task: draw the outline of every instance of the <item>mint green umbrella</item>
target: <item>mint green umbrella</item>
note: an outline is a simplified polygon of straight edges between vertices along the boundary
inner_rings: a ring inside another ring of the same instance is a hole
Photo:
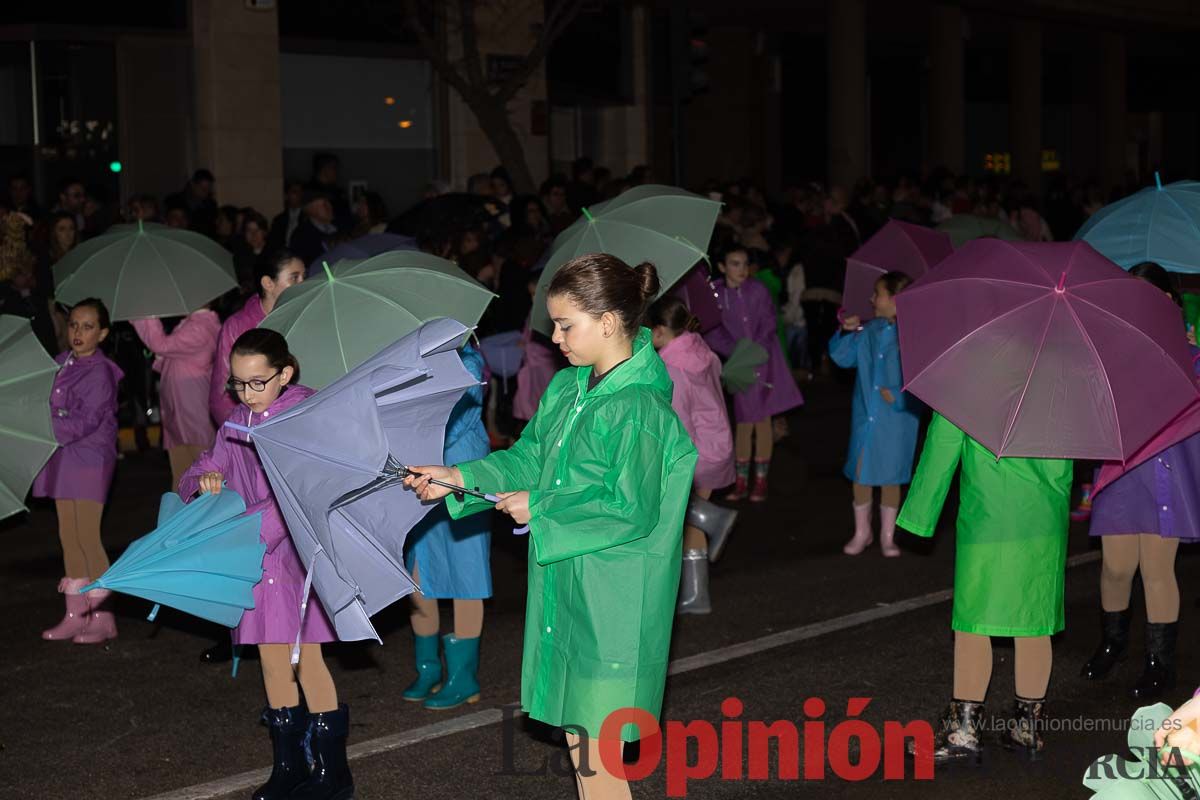
[[[104,234],[84,242],[67,253],[53,267],[57,300],[69,306],[89,297],[99,298],[105,303],[113,320],[187,315],[237,286],[231,253],[206,237],[190,231],[140,221],[135,225],[116,225]]]
[[[24,500],[34,478],[58,446],[53,431],[49,400],[58,366],[47,354],[32,331],[29,319],[10,315],[0,315],[0,519],[24,511]]]
[[[1006,222],[997,218],[987,217],[970,214],[957,214],[936,226],[936,229],[948,235],[955,249],[974,239],[987,237],[1000,239],[1006,241],[1025,241],[1024,237],[1016,229]]]
[[[315,277],[287,289],[260,326],[283,333],[301,366],[301,381],[317,390],[336,380],[390,344],[420,327],[425,321],[445,316],[473,328],[495,295],[451,262],[420,251],[389,251],[365,260],[343,260],[332,266],[323,263],[324,278]]]
[[[698,262],[706,258],[706,251],[722,204],[674,187],[657,185],[641,185],[630,189],[613,199],[583,210],[583,216],[555,238],[547,263],[538,282],[532,310],[532,328],[550,334],[553,326],[546,309],[546,293],[550,283],[560,267],[575,258],[588,254],[603,253],[616,256],[632,267],[648,260],[658,269],[662,295]]]
[[[737,394],[757,384],[759,378],[757,368],[767,363],[769,357],[765,348],[751,339],[744,338],[737,341],[731,354],[722,367],[721,380],[728,392]]]
[[[1167,704],[1159,703],[1137,709],[1131,718],[1127,736],[1127,744],[1133,757],[1127,759],[1118,754],[1110,755],[1099,759],[1089,766],[1083,780],[1084,786],[1093,792],[1091,800],[1188,800],[1200,794],[1200,755],[1182,751],[1173,754],[1167,766],[1161,763],[1154,739],[1157,730],[1172,712]],[[1180,756],[1194,763],[1186,765],[1179,760]]]

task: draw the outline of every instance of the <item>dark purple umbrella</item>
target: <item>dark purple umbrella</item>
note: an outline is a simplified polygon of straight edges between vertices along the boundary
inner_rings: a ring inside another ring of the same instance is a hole
[[[708,265],[702,261],[685,275],[681,281],[671,290],[671,294],[682,300],[700,323],[700,332],[706,332],[720,325],[722,320],[722,314],[716,298],[715,290],[709,278]]]
[[[950,237],[942,232],[896,220],[891,220],[847,258],[845,282],[843,292],[843,304],[846,314],[858,316],[864,321],[874,318],[874,310],[870,301],[876,283],[886,272],[901,272],[916,280],[954,252]]]
[[[323,275],[322,262],[326,262],[331,266],[342,260],[363,260],[385,252],[401,250],[418,251],[416,240],[411,237],[388,233],[369,234],[337,245],[327,251],[307,266],[307,278]]]

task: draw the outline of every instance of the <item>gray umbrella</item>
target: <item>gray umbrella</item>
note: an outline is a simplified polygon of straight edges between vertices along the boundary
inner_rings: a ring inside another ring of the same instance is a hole
[[[390,345],[309,399],[249,430],[311,583],[342,640],[380,639],[368,618],[418,588],[403,566],[403,547],[408,532],[431,508],[389,476],[398,464],[441,464],[447,418],[464,391],[476,383],[456,352],[471,331],[453,319],[434,319]]]

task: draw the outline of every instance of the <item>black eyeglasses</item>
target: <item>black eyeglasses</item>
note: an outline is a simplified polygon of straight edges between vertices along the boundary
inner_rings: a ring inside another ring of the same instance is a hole
[[[254,379],[247,381],[242,381],[231,377],[227,382],[226,386],[229,391],[238,394],[243,393],[247,387],[256,392],[261,392],[265,390],[268,383],[281,374],[281,369],[265,380],[259,379]]]

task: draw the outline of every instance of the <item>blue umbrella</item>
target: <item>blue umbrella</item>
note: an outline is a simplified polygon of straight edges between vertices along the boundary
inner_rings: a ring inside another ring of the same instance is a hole
[[[363,260],[385,252],[403,250],[418,251],[417,240],[411,237],[388,233],[366,235],[339,244],[331,248],[307,266],[307,278],[322,275],[322,261],[332,265],[341,260]]]
[[[226,488],[218,495],[204,494],[186,506],[176,493],[166,493],[162,497],[157,528],[131,544],[120,558],[97,580],[81,589],[81,593],[97,589],[108,589],[144,598],[157,604],[149,617],[154,619],[159,603],[231,628],[238,624],[245,609],[254,608],[253,588],[262,578],[262,562],[266,548],[260,537],[261,513],[247,515],[244,500],[235,492]]]
[[[1154,261],[1170,271],[1200,274],[1200,181],[1179,181],[1163,186],[1156,172],[1156,184],[1101,209],[1091,216],[1074,238],[1085,240],[1103,255],[1126,270],[1144,261]]]
[[[251,428],[227,424],[251,435],[298,552],[308,571],[305,590],[315,589],[341,640],[380,639],[369,619],[376,612],[417,589],[404,566],[403,549],[407,533],[431,509],[396,480],[385,480],[394,464],[436,464],[442,461],[446,421],[464,391],[477,383],[456,352],[471,332],[455,320],[440,318],[431,321],[381,351],[300,404]]]
[[[507,381],[518,374],[523,360],[524,352],[522,345],[523,336],[521,331],[507,331],[482,338],[479,344],[489,371],[503,380],[505,394],[507,394]]]

